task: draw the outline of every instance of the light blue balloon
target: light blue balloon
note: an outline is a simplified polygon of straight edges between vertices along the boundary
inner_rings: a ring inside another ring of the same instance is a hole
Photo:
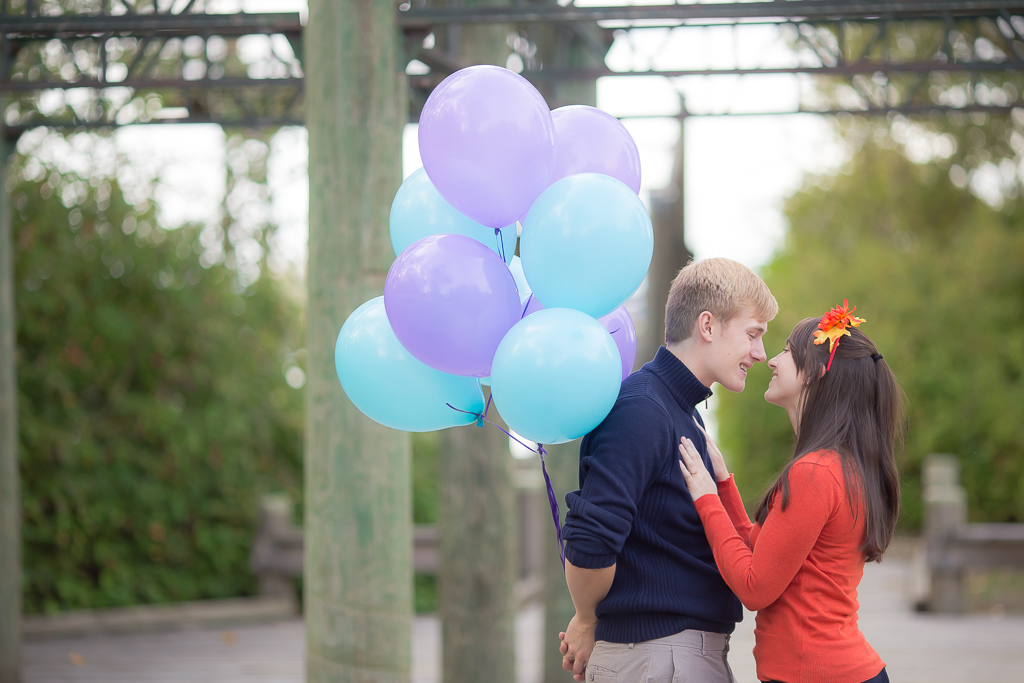
[[[347,396],[360,411],[375,421],[393,429],[414,432],[430,431],[475,423],[475,415],[457,411],[446,404],[470,413],[481,414],[484,409],[484,397],[477,378],[451,375],[431,368],[416,359],[404,349],[392,331],[385,310],[383,297],[377,297],[363,304],[352,313],[343,325],[336,342],[335,359],[337,375]]]
[[[523,271],[522,262],[519,256],[514,256],[508,266],[512,274],[515,281],[521,302],[525,303],[532,291],[527,281]]]
[[[492,366],[491,384],[492,396],[501,416],[512,430],[529,440],[544,444],[563,443],[581,437],[598,425],[610,411],[617,397],[621,381],[621,360],[614,340],[597,320],[578,311],[564,308],[548,308],[520,320],[505,336],[497,349]]]
[[[392,245],[396,256],[413,243],[426,236],[437,234],[457,234],[470,237],[484,244],[503,257],[507,265],[512,259],[516,248],[517,230],[515,223],[500,229],[500,234],[496,235],[494,229],[484,226],[461,214],[444,199],[430,181],[424,169],[420,168],[405,180],[396,194],[392,204],[389,221]]]
[[[651,261],[654,243],[652,222],[642,202],[630,188],[619,180],[598,173],[581,173],[564,178],[550,185],[533,204],[524,222],[520,244],[520,254],[525,275],[536,297],[547,308],[564,307],[579,310],[595,318],[605,315],[624,303],[642,283]]]

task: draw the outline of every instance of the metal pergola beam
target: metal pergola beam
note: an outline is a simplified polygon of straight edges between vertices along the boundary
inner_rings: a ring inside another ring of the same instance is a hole
[[[657,76],[669,78],[692,76],[726,76],[779,75],[845,76],[880,74],[924,74],[938,72],[983,73],[995,73],[1021,70],[1021,64],[1008,62],[898,63],[861,62],[831,67],[786,67],[656,70],[619,72],[608,69],[577,69],[563,70],[551,69],[524,71],[522,75],[532,80],[586,80],[601,77],[622,77]]]
[[[892,19],[933,19],[940,15],[959,17],[999,16],[1003,12],[1024,11],[1024,3],[1019,0],[956,0],[909,2],[850,2],[831,0],[793,0],[774,2],[648,5],[584,7],[551,5],[522,5],[510,7],[480,6],[446,7],[412,7],[404,4],[399,11],[399,25],[405,27],[420,27],[426,25],[493,23],[515,24],[606,21],[643,21],[666,20],[693,21],[773,19],[783,22],[795,20],[810,21],[829,21],[879,18]]]
[[[794,27],[819,57],[814,62],[783,66],[633,70],[622,72],[600,67],[573,67],[548,63],[524,69],[521,75],[538,84],[589,80],[606,77],[635,76],[682,77],[707,76],[803,75],[839,78],[871,76],[925,78],[934,71],[975,77],[1021,71],[1024,42],[1014,21],[1024,13],[1024,0],[1009,0],[885,2],[842,2],[835,0],[790,0],[774,2],[585,7],[544,4],[495,7],[398,7],[397,23],[404,28],[411,48],[431,31],[458,24],[505,22],[521,30],[544,23],[574,27],[606,20],[625,24],[642,20],[644,29],[654,20],[671,27],[786,25]],[[302,29],[298,13],[212,15],[195,12],[192,5],[177,13],[148,11],[108,14],[41,16],[37,5],[20,14],[0,13],[0,32],[18,51],[55,38],[64,42],[66,51],[92,44],[103,66],[98,73],[84,72],[63,80],[47,74],[0,77],[0,91],[29,96],[33,91],[91,89],[101,98],[108,87],[160,92],[167,107],[188,107],[188,117],[171,119],[180,122],[208,122],[247,126],[257,122],[291,125],[301,120],[302,74],[279,78],[251,78],[235,72],[185,79],[182,70],[153,72],[154,60],[140,52],[116,78],[106,76],[108,42],[137,37],[144,45],[195,36],[234,38],[249,34],[282,34],[298,45]],[[889,22],[902,20],[940,23],[943,31],[967,30],[968,36],[979,33],[978,22],[999,22],[1005,57],[954,59],[952,54],[935,55],[933,59],[900,62],[867,46],[859,57],[841,54],[844,26],[867,26],[881,37]],[[64,128],[102,128],[159,121],[123,120],[102,106],[86,116],[44,117],[23,108],[21,120],[11,122],[10,132],[42,125]],[[425,97],[440,80],[459,67],[434,49],[409,52],[430,66],[430,75],[408,77],[411,88]],[[824,25],[832,25],[839,34],[840,47],[815,46],[805,33]],[[298,93],[283,110],[280,99],[261,104],[246,94],[255,88],[284,93],[289,87]],[[910,113],[924,106],[914,88],[910,95],[882,110]],[[1022,103],[966,102],[990,110],[1006,110]],[[208,93],[234,92],[236,96],[209,101]],[[245,100],[250,111],[233,113],[229,107]],[[869,103],[862,113],[876,113],[881,100]],[[935,107],[939,110],[963,108]]]
[[[72,82],[46,81],[0,81],[0,92],[26,92],[40,90],[69,90],[81,88],[100,90],[112,88],[125,88],[155,90],[175,89],[179,90],[202,89],[207,90],[245,87],[274,88],[302,87],[304,79],[296,77],[271,78],[261,79],[226,77],[217,79],[207,78],[193,80],[181,79],[156,78],[148,79],[144,78],[121,81],[101,81],[84,79]]]
[[[752,117],[805,115],[828,116],[846,115],[863,116],[885,116],[894,114],[911,116],[938,113],[1005,113],[1013,107],[997,105],[968,104],[960,107],[945,105],[909,105],[874,107],[868,107],[863,109],[843,108],[833,108],[817,110],[805,109],[778,111],[733,111],[693,113],[689,111],[685,112],[685,118],[748,118]],[[624,120],[665,119],[679,119],[680,113],[630,115],[619,117]],[[1024,102],[1017,105],[1024,106]]]
[[[185,37],[193,35],[208,35],[237,36],[255,34],[301,34],[302,28],[299,13],[221,14],[209,14],[133,13],[120,15],[99,14],[91,15],[33,16],[0,14],[0,30],[11,39],[46,39],[96,35],[123,35],[154,34],[164,37]]]

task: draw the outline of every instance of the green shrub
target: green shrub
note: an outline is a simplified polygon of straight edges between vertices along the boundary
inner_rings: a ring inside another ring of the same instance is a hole
[[[20,463],[23,502],[24,606],[27,613],[245,595],[256,588],[247,564],[259,494],[280,489],[301,500],[303,394],[288,385],[282,372],[302,359],[303,325],[299,306],[266,271],[252,286],[241,288],[234,271],[223,264],[202,263],[198,229],[190,227],[169,231],[157,226],[155,207],[130,207],[113,178],[86,179],[48,169],[27,179],[15,159],[11,195],[15,252]]]

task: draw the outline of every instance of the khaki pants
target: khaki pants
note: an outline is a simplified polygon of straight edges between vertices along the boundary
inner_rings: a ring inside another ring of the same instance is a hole
[[[736,683],[727,659],[729,636],[710,632],[687,630],[670,636],[643,642],[626,644],[597,641],[586,669],[586,681],[596,683]]]

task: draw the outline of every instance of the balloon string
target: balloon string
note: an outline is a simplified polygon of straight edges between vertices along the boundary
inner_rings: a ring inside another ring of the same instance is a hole
[[[563,573],[565,570],[565,552],[564,543],[560,528],[559,507],[548,472],[546,468],[545,457],[546,452],[542,445],[538,444],[538,451],[542,467],[542,471],[546,485],[548,500],[560,550],[560,557],[563,568]]]
[[[487,421],[487,414],[491,405],[493,395],[489,395],[485,408],[485,409],[480,417],[480,420]],[[482,423],[479,425],[482,426]]]
[[[529,446],[516,436],[485,417],[490,406],[491,398],[489,396],[487,405],[483,413],[478,413],[457,408],[448,403],[444,404],[450,408],[459,412],[477,416],[477,425],[486,422],[492,425],[509,437],[531,452],[537,453],[540,457],[542,472],[545,482],[547,495],[560,552],[560,557],[564,572],[565,562],[565,555],[564,542],[561,531],[559,507],[550,477],[546,468],[545,456],[546,452],[542,444],[538,443],[536,449]]]
[[[505,250],[502,237],[501,236],[500,228],[494,228],[494,233],[499,253],[503,261],[506,261],[506,257]]]
[[[527,300],[523,307],[523,310],[521,315],[521,319],[525,317],[527,311],[534,297],[532,291],[528,296]]]

